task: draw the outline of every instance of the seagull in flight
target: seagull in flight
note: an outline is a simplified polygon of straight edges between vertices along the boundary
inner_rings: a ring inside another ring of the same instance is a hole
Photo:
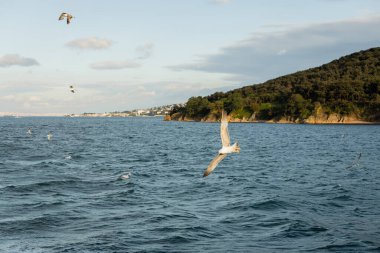
[[[51,132],[49,132],[47,136],[47,139],[50,141],[51,140],[53,136]]]
[[[72,85],[70,85],[70,91],[73,93],[75,93],[74,86]]]
[[[63,12],[59,17],[59,20],[64,20],[65,17],[68,25],[69,24],[70,24],[71,19],[74,18],[71,14]]]
[[[362,153],[359,153],[359,155],[355,162],[351,165],[345,168],[347,169],[351,169],[351,168],[359,166],[359,161],[362,155]]]
[[[218,151],[218,155],[212,160],[208,167],[205,171],[203,177],[204,177],[208,176],[225,157],[230,153],[238,153],[240,152],[240,148],[237,142],[232,145],[230,145],[230,139],[228,129],[228,118],[226,113],[223,109],[222,113],[221,122],[221,126],[220,131],[222,143],[222,148]]]

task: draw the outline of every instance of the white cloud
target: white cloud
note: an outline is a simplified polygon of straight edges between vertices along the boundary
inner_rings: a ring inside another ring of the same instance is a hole
[[[110,47],[113,43],[111,40],[106,39],[102,39],[95,37],[87,37],[89,38],[84,38],[71,41],[67,43],[66,42],[66,46],[76,49],[90,49],[94,50],[99,49],[105,49]]]
[[[35,59],[31,58],[22,57],[17,54],[8,54],[1,57],[0,58],[0,67],[7,67],[19,65],[17,66],[23,66],[27,67],[28,66],[39,65],[39,64]]]
[[[142,97],[147,97],[154,96],[156,95],[156,91],[148,89],[147,87],[143,86],[141,86],[141,85],[137,87],[137,92],[138,90],[137,95],[138,95]]]
[[[202,56],[196,62],[188,64],[184,64],[168,67],[174,70],[191,70],[202,71],[212,73],[224,73],[239,77],[243,80],[251,80],[251,82],[260,82],[286,74],[316,66],[326,63],[332,60],[351,53],[380,45],[380,33],[377,31],[380,26],[380,16],[369,18],[319,24],[316,24],[305,27],[291,28],[287,30],[279,31],[268,33],[257,33],[249,38],[234,45],[221,49],[219,53]]]
[[[278,55],[283,55],[287,53],[287,50],[286,49],[282,49],[278,51],[277,54]]]
[[[232,2],[232,0],[210,0],[211,3],[221,5],[228,4]]]
[[[146,44],[139,46],[136,48],[136,52],[138,55],[137,59],[146,59],[150,57],[153,53],[154,48],[154,44],[152,43],[146,43]]]
[[[40,96],[27,94],[27,93],[22,94],[8,95],[0,97],[0,105],[2,101],[3,102],[7,102],[8,104],[12,103],[17,104],[25,109],[29,109],[33,107],[37,107],[42,108],[47,106],[51,106],[48,102],[48,101],[43,100]]]
[[[137,68],[141,65],[133,61],[101,61],[103,62],[99,62],[91,64],[90,66],[92,69],[101,70],[114,70],[130,68]]]

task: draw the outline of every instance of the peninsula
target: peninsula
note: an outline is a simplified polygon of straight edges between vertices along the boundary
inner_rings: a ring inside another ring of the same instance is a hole
[[[323,124],[324,123],[363,124],[380,123],[380,46],[348,55],[321,66],[287,75],[258,84],[248,86],[226,92],[217,92],[211,95],[203,97],[190,97],[185,105],[174,106],[164,120],[216,122],[220,117],[220,112],[223,108],[229,113],[232,122],[258,122]]]

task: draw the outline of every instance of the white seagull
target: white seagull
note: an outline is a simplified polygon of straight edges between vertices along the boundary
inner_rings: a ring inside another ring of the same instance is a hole
[[[124,174],[119,177],[120,179],[125,180],[129,179],[131,176],[131,172],[127,172],[129,173]]]
[[[29,127],[27,132],[30,136],[32,133],[32,129],[30,128]]]
[[[59,17],[59,20],[64,20],[62,19],[66,18],[67,24],[70,24],[71,19],[74,18],[71,14],[63,12]]]
[[[75,92],[73,85],[70,85],[70,90],[72,93],[76,93]]]
[[[345,168],[347,169],[351,169],[351,168],[359,166],[359,161],[361,157],[362,153],[359,153],[359,155],[355,162],[351,165]]]
[[[221,122],[221,126],[220,131],[222,143],[222,148],[218,151],[218,155],[213,159],[204,173],[204,177],[208,176],[216,167],[219,163],[221,161],[230,153],[238,153],[240,152],[240,148],[237,142],[232,145],[230,145],[230,139],[228,129],[228,119],[227,115],[223,109],[222,113]]]
[[[53,136],[51,132],[49,132],[47,136],[47,139],[50,141],[51,140]]]

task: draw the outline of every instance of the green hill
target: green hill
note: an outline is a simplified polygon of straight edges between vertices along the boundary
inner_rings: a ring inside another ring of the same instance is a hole
[[[337,121],[349,118],[357,120],[376,122],[380,122],[380,47],[362,51],[340,58],[322,66],[298,72],[267,81],[261,84],[252,85],[225,92],[218,92],[205,97],[191,97],[183,107],[174,107],[170,113],[170,119],[177,120],[204,120],[215,121],[219,116],[220,110],[225,109],[235,119],[242,119],[246,121],[264,121],[311,122],[318,123],[318,119],[327,119],[334,115]]]

